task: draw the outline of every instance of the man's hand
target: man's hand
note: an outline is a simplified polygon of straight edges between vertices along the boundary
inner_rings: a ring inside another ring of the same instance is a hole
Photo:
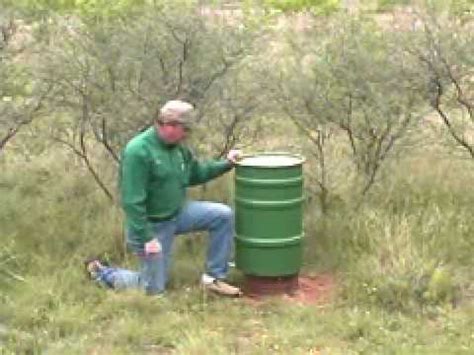
[[[226,158],[227,158],[227,160],[233,164],[234,164],[239,160],[242,158],[242,151],[239,149],[233,149],[229,151]]]
[[[153,239],[146,243],[145,244],[145,254],[156,254],[160,252],[161,252],[162,248],[160,243],[157,239]]]

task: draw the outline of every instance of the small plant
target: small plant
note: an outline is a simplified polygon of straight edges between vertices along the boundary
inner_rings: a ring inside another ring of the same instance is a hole
[[[16,281],[24,281],[24,278],[18,274],[18,264],[17,259],[13,250],[13,242],[9,245],[3,246],[0,249],[0,284],[3,284],[13,280]]]

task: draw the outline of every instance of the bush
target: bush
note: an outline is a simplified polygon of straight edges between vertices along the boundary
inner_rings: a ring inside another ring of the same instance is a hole
[[[281,11],[298,11],[307,10],[319,14],[327,14],[333,12],[339,8],[340,2],[339,0],[265,0],[264,2],[266,5]]]

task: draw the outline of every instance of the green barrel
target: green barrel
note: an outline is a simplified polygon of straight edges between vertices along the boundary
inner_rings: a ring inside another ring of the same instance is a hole
[[[303,182],[302,165],[305,160],[301,156],[283,153],[264,153],[244,157],[237,163],[235,176],[236,265],[245,275],[263,276],[268,277],[294,275],[298,273],[302,263],[303,219]]]

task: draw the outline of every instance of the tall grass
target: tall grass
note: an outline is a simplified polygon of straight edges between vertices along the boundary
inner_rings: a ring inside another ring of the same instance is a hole
[[[197,235],[177,239],[173,276],[173,282],[165,298],[151,299],[138,292],[115,293],[95,286],[86,279],[81,268],[83,258],[95,254],[105,255],[115,263],[134,268],[136,261],[123,254],[122,215],[120,209],[110,204],[85,171],[68,158],[53,154],[40,156],[29,162],[2,162],[0,218],[2,241],[0,248],[1,283],[0,322],[7,325],[8,333],[0,337],[0,348],[7,353],[109,353],[113,354],[144,353],[222,354],[233,353],[289,353],[296,354],[321,353],[340,354],[363,353],[469,353],[474,323],[473,290],[474,221],[472,215],[474,192],[469,188],[474,172],[469,162],[445,160],[428,150],[397,162],[361,205],[348,186],[341,186],[343,193],[326,216],[321,215],[314,201],[307,203],[305,218],[306,248],[303,273],[332,272],[337,278],[340,290],[331,304],[320,306],[291,305],[280,300],[271,300],[258,306],[239,300],[216,299],[201,292],[197,283],[204,256],[205,236]],[[228,203],[232,202],[232,176],[227,176],[202,189],[191,191],[194,197],[218,200]],[[231,277],[240,281],[239,271],[233,271]],[[21,280],[8,274],[20,276]]]
[[[346,296],[355,302],[372,302],[396,310],[417,308],[421,310],[426,306],[448,302],[455,304],[469,294],[467,290],[472,282],[474,239],[474,226],[471,209],[474,202],[474,194],[466,189],[474,171],[468,169],[470,162],[453,162],[425,153],[399,163],[391,176],[378,185],[367,200],[355,209],[350,199],[322,220],[307,218],[308,233],[313,240],[310,263],[319,260],[344,272],[347,285]]]

